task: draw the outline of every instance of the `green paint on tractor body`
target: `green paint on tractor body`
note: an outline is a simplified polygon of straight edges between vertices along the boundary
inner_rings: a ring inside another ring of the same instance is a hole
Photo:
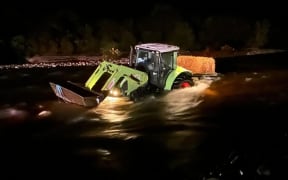
[[[119,65],[104,61],[100,63],[82,87],[80,87],[82,90],[89,91],[92,95],[88,97],[83,97],[85,93],[80,94],[79,91],[75,92],[71,90],[72,84],[67,88],[58,84],[50,83],[50,84],[56,95],[67,102],[73,103],[86,106],[85,104],[89,100],[89,106],[93,106],[91,99],[96,101],[95,105],[99,104],[102,101],[108,96],[110,91],[117,89],[119,90],[121,95],[132,97],[148,92],[144,90],[150,89],[157,90],[157,92],[166,91],[181,87],[181,83],[185,81],[187,86],[187,81],[192,87],[192,72],[184,68],[177,65],[177,58],[179,47],[171,45],[156,43],[148,43],[144,44],[136,45],[134,50],[136,51],[135,58],[132,58],[133,51],[130,52],[130,57],[129,66]],[[74,89],[80,88],[78,87]]]

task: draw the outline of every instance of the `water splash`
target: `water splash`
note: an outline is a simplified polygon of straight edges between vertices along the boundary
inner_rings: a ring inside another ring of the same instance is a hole
[[[111,123],[118,123],[123,121],[129,118],[129,109],[131,109],[131,106],[130,106],[133,102],[128,99],[129,98],[123,97],[111,97],[109,96],[105,98],[105,100],[96,107],[89,110],[88,113],[93,113],[100,116],[100,118]]]
[[[213,81],[202,80],[204,81],[201,81],[197,82],[195,86],[187,88],[174,90],[169,93],[163,98],[164,104],[166,104],[166,107],[164,108],[164,112],[166,115],[168,120],[173,120],[177,118],[178,119],[181,117],[187,117],[187,113],[191,113],[190,110],[196,107],[203,101],[202,98],[204,95],[204,91],[209,87],[212,82]]]

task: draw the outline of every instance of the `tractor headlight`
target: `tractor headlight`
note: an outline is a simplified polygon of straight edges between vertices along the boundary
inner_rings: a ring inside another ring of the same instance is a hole
[[[109,95],[112,96],[117,97],[121,96],[121,94],[120,89],[116,88],[114,88],[110,90]]]

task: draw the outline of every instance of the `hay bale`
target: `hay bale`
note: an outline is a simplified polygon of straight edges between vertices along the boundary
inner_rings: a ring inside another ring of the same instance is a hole
[[[190,70],[195,74],[201,73],[202,74],[211,74],[215,73],[215,59],[211,57],[195,56],[178,56],[177,59],[177,64],[189,70]]]

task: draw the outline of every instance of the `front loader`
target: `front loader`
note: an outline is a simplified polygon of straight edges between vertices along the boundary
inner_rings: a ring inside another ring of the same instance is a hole
[[[118,65],[105,61],[101,62],[96,69],[85,83],[85,85],[78,84],[68,81],[64,84],[57,84],[50,81],[50,85],[57,96],[67,102],[76,104],[88,107],[97,105],[105,99],[105,97],[109,95],[114,96],[118,96],[120,93],[125,96],[128,96],[139,87],[144,87],[148,81],[148,77],[146,73],[128,67],[123,65]]]
[[[134,97],[145,93],[167,91],[174,89],[189,87],[193,85],[192,79],[193,75],[191,71],[177,65],[177,58],[179,47],[166,44],[154,43],[138,44],[135,48],[136,53],[134,57],[131,52],[129,66],[115,64],[105,61],[101,62],[96,69],[91,75],[84,85],[77,84],[73,82],[68,81],[64,84],[60,84],[49,82],[55,94],[55,95],[66,102],[72,103],[88,107],[96,106],[104,100],[109,95],[114,96],[123,95],[121,96]]]

